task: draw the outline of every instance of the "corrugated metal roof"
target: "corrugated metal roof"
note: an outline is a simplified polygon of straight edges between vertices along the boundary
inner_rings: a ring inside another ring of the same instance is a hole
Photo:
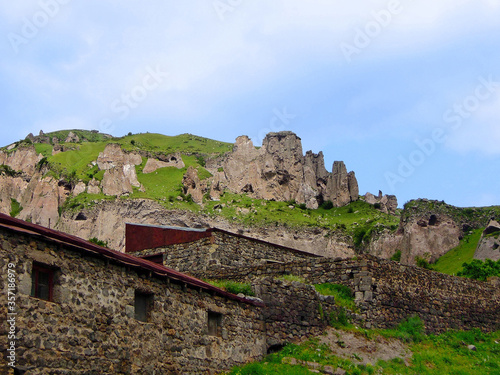
[[[230,299],[259,306],[264,306],[262,303],[246,299],[227,292],[210,284],[198,279],[158,264],[124,253],[99,246],[75,236],[51,229],[35,224],[26,222],[0,213],[0,228],[4,228],[8,230],[40,238],[58,243],[84,252],[90,254],[103,256],[124,265],[145,270],[150,271],[159,276],[179,281],[193,287],[200,288]]]
[[[200,228],[192,228],[172,226],[154,225],[130,223],[126,223],[127,228],[138,226],[144,228],[149,228],[162,229],[175,231],[203,233],[220,232],[232,236],[272,246],[279,249],[306,256],[322,258],[323,256],[302,250],[281,245],[253,237],[251,237],[229,231],[215,227],[199,229]],[[148,249],[152,249],[170,245],[170,243],[162,243],[158,244],[153,247],[149,247],[142,242],[143,247],[130,250],[127,248],[126,252],[131,252]],[[192,242],[198,240],[200,237],[195,237],[191,238],[184,238],[180,241],[173,243],[179,243]],[[126,244],[128,244],[127,239],[126,237]],[[188,232],[186,235],[189,236]]]

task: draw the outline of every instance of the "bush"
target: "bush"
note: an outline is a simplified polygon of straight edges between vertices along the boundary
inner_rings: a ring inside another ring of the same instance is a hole
[[[329,210],[333,208],[334,206],[332,202],[333,201],[324,201],[321,205],[320,207],[326,210]]]
[[[433,269],[429,262],[425,259],[417,256],[418,257],[415,257],[416,264],[417,266],[425,269],[431,270]]]
[[[13,217],[17,217],[19,214],[23,209],[23,208],[19,202],[16,199],[12,198],[11,201],[11,207],[10,216]]]
[[[500,277],[500,260],[494,261],[490,259],[486,259],[484,262],[474,258],[471,262],[467,263],[468,262],[463,263],[463,270],[458,272],[457,275],[466,277],[482,281],[486,281],[488,277],[495,276]]]
[[[354,301],[354,294],[350,288],[346,285],[329,283],[325,283],[321,284],[315,284],[314,286],[317,292],[323,295],[335,296],[335,303],[340,306],[347,308],[354,311],[358,309]]]
[[[98,238],[94,237],[92,238],[90,238],[89,241],[90,242],[102,247],[108,247],[108,242],[106,241],[99,240]]]
[[[349,326],[350,322],[350,319],[344,307],[340,307],[335,311],[330,312],[330,325],[335,328],[340,328]]]
[[[229,280],[208,280],[207,282],[213,285],[230,293],[237,294],[243,294],[247,296],[253,296],[255,295],[249,283],[242,283]]]
[[[0,174],[4,174],[10,177],[15,177],[18,173],[9,166],[4,164],[3,164],[1,165],[0,166]]]
[[[197,161],[200,166],[204,167],[206,166],[206,162],[203,156],[196,156]]]
[[[44,166],[48,166],[49,164],[47,157],[43,157],[36,165],[36,169],[39,171],[41,171]]]
[[[401,339],[406,342],[418,342],[422,340],[424,336],[424,325],[420,317],[415,315],[399,323],[392,331],[392,336]]]
[[[391,256],[390,260],[396,261],[399,262],[401,261],[401,250],[396,250],[396,252]]]
[[[370,240],[372,232],[372,227],[370,226],[359,226],[354,230],[353,239],[354,244],[356,248],[360,247],[364,244],[368,244]]]

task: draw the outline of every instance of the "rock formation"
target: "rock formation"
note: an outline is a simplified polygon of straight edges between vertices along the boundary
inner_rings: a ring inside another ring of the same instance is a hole
[[[154,172],[158,169],[168,167],[174,167],[180,169],[184,168],[185,166],[180,153],[177,153],[166,156],[168,161],[163,161],[153,158],[148,158],[145,166],[142,173],[148,174]]]
[[[481,237],[479,241],[474,255],[474,259],[484,260],[486,259],[490,259],[495,261],[500,260],[500,225],[496,220],[491,220],[488,225],[483,232]]]
[[[366,202],[371,204],[375,206],[383,212],[390,214],[395,214],[398,204],[397,199],[395,195],[382,195],[382,192],[379,190],[378,196],[374,196],[372,193],[367,192],[364,197]]]
[[[37,163],[44,157],[40,154],[37,154],[33,145],[29,147],[25,147],[19,148],[9,153],[4,152],[0,150],[0,165],[7,165],[16,171],[21,171],[30,175],[35,173]]]
[[[100,170],[105,170],[104,176],[102,182],[102,190],[105,195],[114,195],[118,196],[134,192],[133,191],[133,187],[142,187],[137,178],[135,166],[142,164],[142,157],[135,153],[127,153],[122,150],[119,144],[110,143],[106,147],[103,152],[100,153],[97,160],[97,164]]]
[[[190,195],[195,203],[201,204],[203,201],[203,192],[206,188],[206,184],[202,184],[198,176],[198,171],[191,165],[187,170],[183,178],[183,182],[184,192],[186,195]]]
[[[320,202],[330,200],[336,206],[342,206],[358,199],[358,184],[353,171],[348,173],[343,162],[334,162],[332,173],[327,172],[324,166],[323,153],[313,154],[310,150],[303,156],[301,141],[295,134],[289,131],[274,133],[269,133],[263,141],[261,149],[256,149],[250,139],[246,136],[241,136],[237,138],[232,152],[221,162],[224,173],[216,183],[236,193],[244,193],[254,198],[261,199],[285,201],[294,200],[299,203],[305,203],[308,208],[317,208]]]

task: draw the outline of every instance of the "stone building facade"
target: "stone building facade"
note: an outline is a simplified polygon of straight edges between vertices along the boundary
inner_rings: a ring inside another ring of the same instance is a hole
[[[322,258],[318,255],[275,244],[216,228],[202,229],[197,229],[161,226],[151,226],[136,224],[126,224],[126,252],[142,258],[151,260],[179,271],[191,274],[209,274],[228,268],[256,266],[277,263],[286,263],[301,260]]]
[[[262,303],[235,296],[202,281],[148,261],[94,245],[81,239],[0,214],[0,269],[2,273],[2,290],[0,345],[2,349],[1,373],[13,372],[12,363],[21,374],[195,374],[217,373],[238,364],[260,359],[266,351],[265,326],[262,317]],[[11,353],[15,356],[13,363],[4,361]],[[13,296],[13,304],[8,304],[7,297]],[[6,324],[8,318],[14,318],[13,324]]]

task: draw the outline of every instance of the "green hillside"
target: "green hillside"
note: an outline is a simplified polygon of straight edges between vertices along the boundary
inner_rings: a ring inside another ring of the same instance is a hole
[[[451,275],[455,275],[462,270],[462,264],[465,262],[471,262],[478,244],[480,238],[484,228],[479,228],[466,234],[457,247],[449,251],[438,259],[432,266],[434,270]]]

